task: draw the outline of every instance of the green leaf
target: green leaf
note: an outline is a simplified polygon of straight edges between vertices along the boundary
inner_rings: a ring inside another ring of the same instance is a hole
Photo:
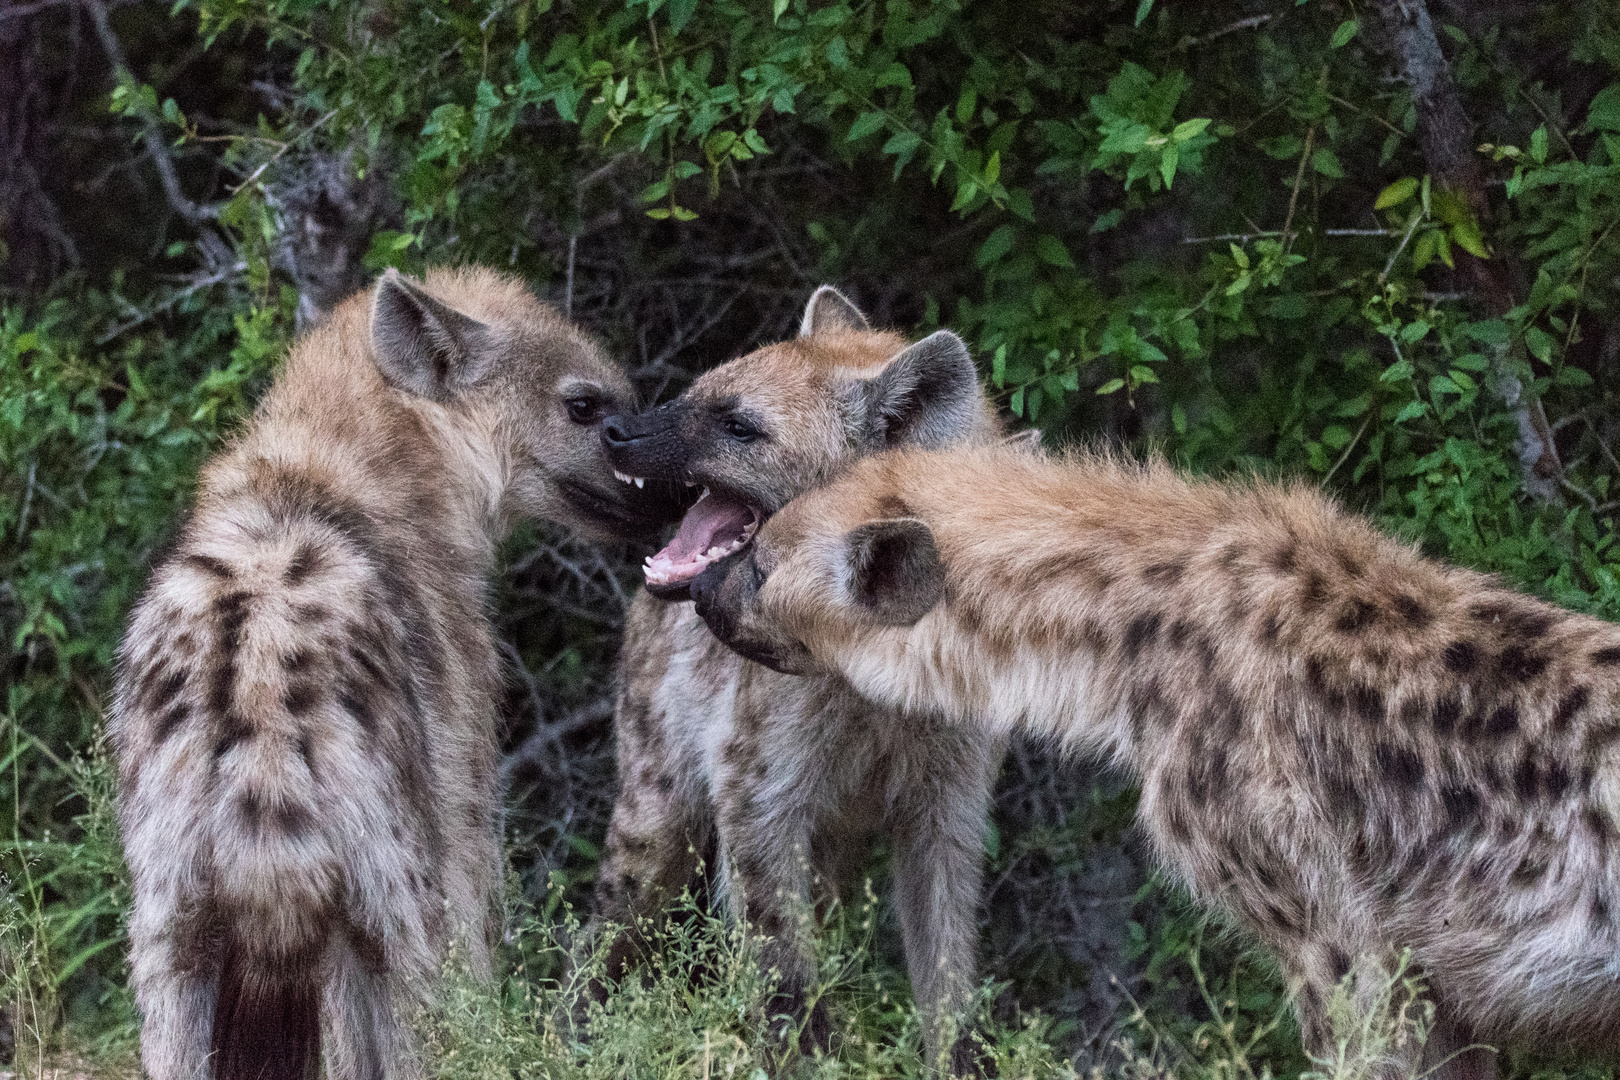
[[[1410,420],[1418,418],[1426,414],[1428,410],[1427,404],[1420,400],[1415,400],[1406,404],[1396,416],[1394,420],[1396,424],[1404,423]]]
[[[994,385],[999,388],[1004,386],[1006,377],[1006,345],[1004,343],[997,346],[992,358],[992,368],[991,375]]]
[[[963,179],[959,184],[955,198],[950,208],[951,212],[959,211],[971,203],[979,193],[979,186],[971,179]]]
[[[1015,389],[1009,400],[1009,408],[1016,415],[1023,416],[1024,392],[1024,388],[1020,387]]]
[[[1105,395],[1114,393],[1123,388],[1125,384],[1125,380],[1121,378],[1114,378],[1105,382],[1097,388],[1096,395]]]
[[[1171,133],[1172,142],[1184,142],[1203,132],[1212,123],[1210,118],[1195,118],[1183,122],[1177,125]]]
[[[1530,327],[1525,332],[1525,344],[1528,351],[1537,359],[1550,366],[1556,342],[1552,336],[1538,327]]]
[[[1179,153],[1175,144],[1171,143],[1164,148],[1161,154],[1160,165],[1161,175],[1166,188],[1169,189],[1172,185],[1179,159]]]
[[[781,17],[788,9],[791,0],[774,0],[773,7],[773,24],[779,21]]]
[[[1374,210],[1382,210],[1397,206],[1411,198],[1418,188],[1419,184],[1418,179],[1411,177],[1404,177],[1384,187],[1375,200]]]
[[[1331,48],[1338,49],[1349,43],[1356,35],[1359,29],[1359,22],[1354,19],[1343,21],[1336,29],[1331,40]]]
[[[988,185],[994,185],[1000,174],[1001,164],[1000,153],[997,151],[992,153],[984,168],[983,174],[984,182]]]
[[[1335,450],[1343,449],[1350,441],[1353,434],[1347,426],[1336,424],[1331,424],[1323,429],[1321,436],[1321,442],[1328,447]]]
[[[861,114],[852,124],[847,137],[847,141],[855,141],[870,135],[882,129],[886,121],[886,114],[878,109]]]
[[[1546,159],[1548,147],[1548,134],[1545,124],[1538,126],[1532,133],[1530,141],[1529,153],[1533,161],[1538,164],[1543,164]]]
[[[677,179],[687,179],[702,173],[703,168],[693,162],[683,160],[676,163],[674,167],[674,174]]]
[[[1586,133],[1596,130],[1620,132],[1620,82],[1609,86],[1598,93],[1592,101],[1582,132]]]
[[[678,35],[688,23],[695,12],[698,5],[698,0],[669,0],[669,20],[672,33]]]
[[[1138,384],[1160,382],[1159,378],[1153,370],[1145,365],[1138,364],[1131,367],[1129,373],[1133,381]]]
[[[1075,269],[1075,264],[1065,246],[1057,237],[1047,234],[1043,234],[1038,237],[1036,244],[1036,251],[1039,258],[1050,265],[1065,269]]]
[[[1180,402],[1172,404],[1171,417],[1173,429],[1180,435],[1185,435],[1187,431],[1187,420],[1185,412]]]
[[[1489,255],[1479,229],[1478,222],[1470,218],[1451,227],[1450,237],[1459,247],[1478,258],[1487,259]]]
[[[1419,341],[1429,333],[1431,326],[1427,321],[1419,319],[1405,325],[1399,332],[1399,338],[1404,343],[1410,344]]]
[[[971,120],[976,106],[977,92],[973,85],[969,84],[962,87],[955,108],[955,115],[958,123],[965,125]]]
[[[1336,155],[1330,148],[1322,147],[1313,152],[1310,159],[1312,167],[1317,173],[1334,179],[1343,178],[1346,174],[1342,165]]]
[[[1140,27],[1150,13],[1153,6],[1154,0],[1140,0],[1135,15],[1135,20],[1134,25]]]
[[[1014,244],[1015,232],[1011,224],[1003,224],[989,235],[976,253],[975,262],[978,267],[983,268],[997,261],[1010,252]]]

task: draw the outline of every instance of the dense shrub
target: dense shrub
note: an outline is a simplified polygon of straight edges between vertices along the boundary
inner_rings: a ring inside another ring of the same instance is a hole
[[[1421,19],[1396,19],[1394,0],[1028,2],[758,0],[49,0],[0,12],[0,228],[0,624],[8,649],[0,809],[1,928],[16,1017],[42,1038],[126,1046],[132,1020],[120,960],[123,889],[97,732],[122,619],[186,499],[198,463],[251,407],[290,336],[381,267],[475,260],[517,270],[625,357],[649,398],[672,393],[701,368],[789,332],[811,286],[837,280],[878,320],[916,332],[947,324],[969,338],[1009,419],[1040,426],[1050,440],[1111,439],[1198,470],[1306,477],[1441,555],[1579,609],[1620,616],[1613,522],[1620,505],[1620,326],[1620,21],[1611,4],[1433,0]],[[1127,835],[1132,793],[1020,746],[998,796],[985,936],[988,970],[1012,982],[997,1010],[1046,1009],[1062,1050],[1103,1050],[1132,1012],[1115,974],[1160,1042],[1194,1045],[1229,1020],[1275,1074],[1304,1069],[1274,976],[1148,875]],[[622,555],[527,531],[509,543],[497,608],[511,663],[508,826],[523,915],[588,892],[612,784],[606,701],[618,620],[635,575]],[[893,981],[880,910],[871,978]],[[873,1027],[892,1050],[902,1026]]]

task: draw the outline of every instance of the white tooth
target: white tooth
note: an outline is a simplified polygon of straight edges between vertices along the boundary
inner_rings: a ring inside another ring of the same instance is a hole
[[[702,495],[701,498],[707,498],[710,494],[710,489],[705,486],[702,491]]]
[[[627,474],[614,470],[615,477],[624,483],[629,484],[633,482],[633,478]]]
[[[644,488],[645,482],[644,478],[636,477],[638,478],[634,478],[634,483],[637,488],[640,489]]]
[[[717,545],[710,548],[705,554],[709,559],[716,559],[723,556],[726,551]]]
[[[684,483],[687,488],[691,488],[697,486],[695,482],[691,481],[685,481]]]

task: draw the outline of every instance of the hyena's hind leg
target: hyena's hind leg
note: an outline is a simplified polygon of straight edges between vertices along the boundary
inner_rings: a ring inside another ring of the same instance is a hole
[[[217,965],[204,966],[201,957],[182,958],[172,936],[151,937],[132,927],[132,981],[136,989],[137,1002],[144,1019],[141,1037],[141,1057],[145,1072],[155,1080],[207,1080],[211,1073],[208,1064],[218,980]]]
[[[326,1076],[331,1080],[412,1080],[423,1075],[420,1062],[414,1057],[412,1040],[407,1026],[424,999],[403,970],[389,965],[378,949],[365,942],[357,944],[341,933],[330,942],[325,967],[327,975],[323,989],[322,1012],[326,1030],[325,1049]],[[385,1073],[384,1063],[394,1063],[394,1073]]]

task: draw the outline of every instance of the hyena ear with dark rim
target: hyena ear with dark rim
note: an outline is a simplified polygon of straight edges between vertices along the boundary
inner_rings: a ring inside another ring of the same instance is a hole
[[[801,322],[799,337],[808,337],[824,333],[869,331],[871,325],[855,305],[831,285],[823,285],[816,290],[808,301]]]
[[[864,382],[866,422],[869,441],[882,446],[912,445],[937,448],[960,440],[971,431],[980,415],[981,395],[977,373],[965,342],[949,330],[940,330],[895,355],[880,374]]]
[[[870,521],[851,531],[846,537],[851,592],[857,604],[883,625],[906,626],[916,623],[944,597],[945,577],[933,534],[926,524],[915,519],[902,518]]]
[[[488,372],[493,348],[492,331],[487,325],[456,311],[390,268],[376,285],[371,324],[372,345],[378,366],[385,380],[397,388],[435,400],[444,400],[456,392],[476,385]]]

